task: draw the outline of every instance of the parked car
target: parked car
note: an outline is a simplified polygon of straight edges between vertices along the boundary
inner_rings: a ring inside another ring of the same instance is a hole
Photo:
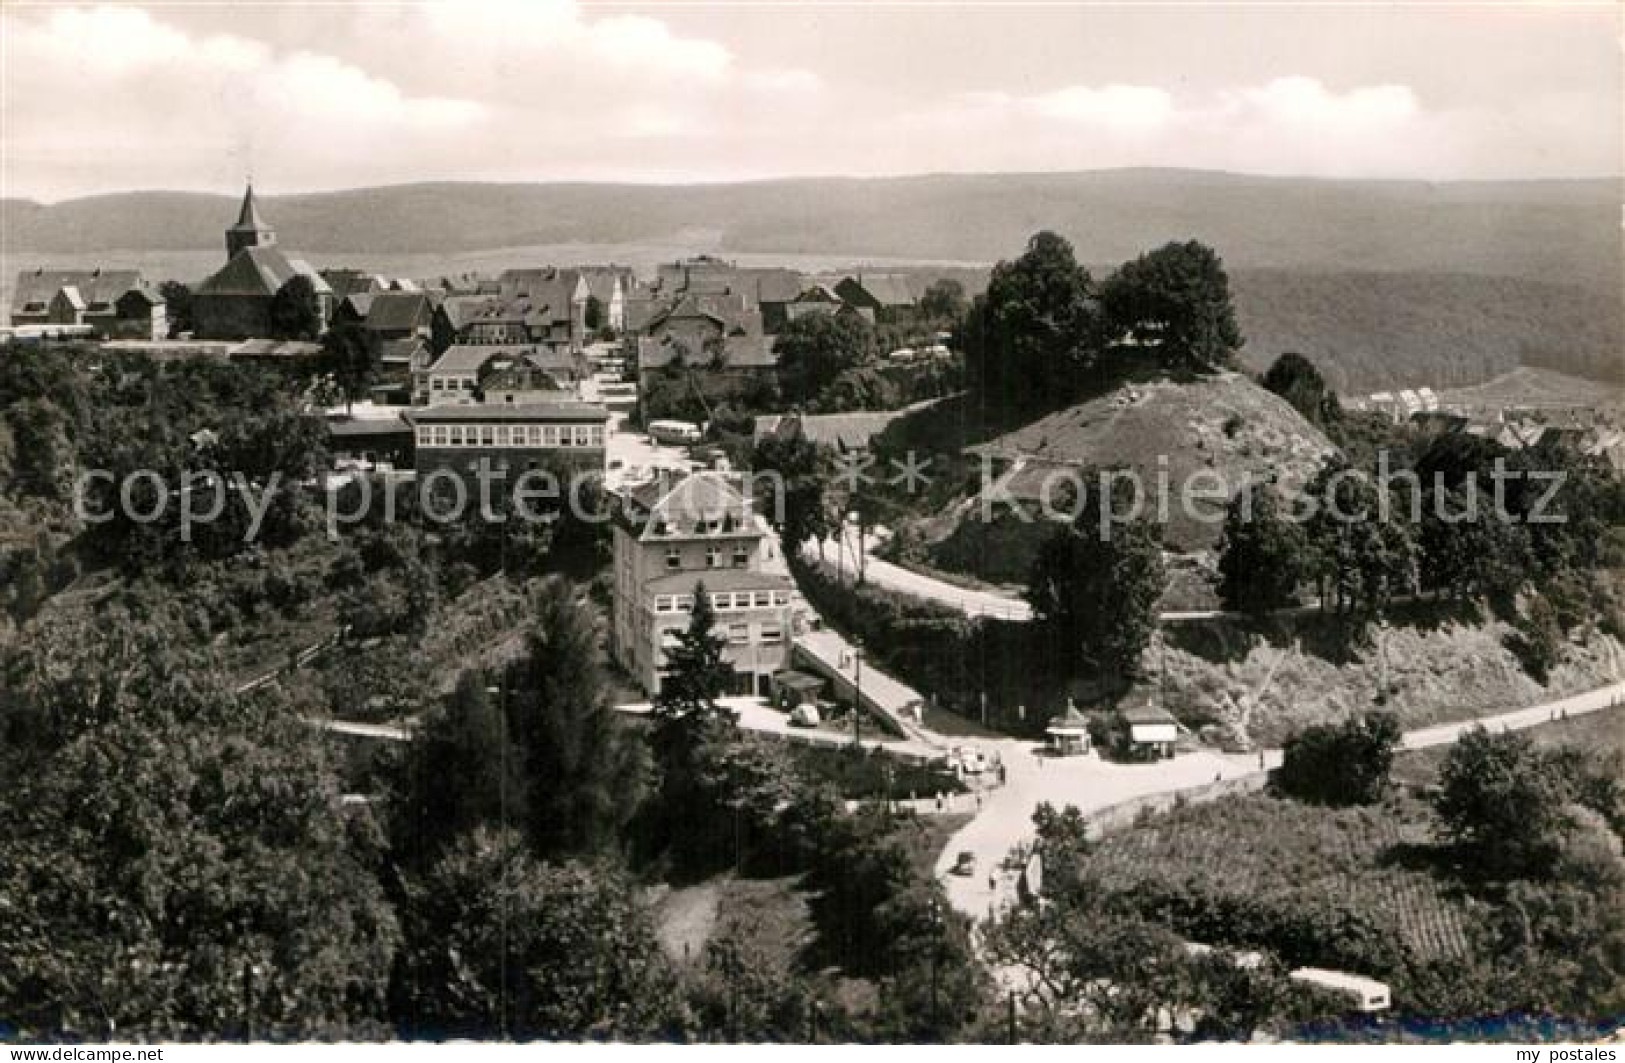
[[[975,873],[976,865],[976,858],[974,853],[969,851],[962,851],[957,854],[956,861],[951,870],[952,874],[969,877]]]

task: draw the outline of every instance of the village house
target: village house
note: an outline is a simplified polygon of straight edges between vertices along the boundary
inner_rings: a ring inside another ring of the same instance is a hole
[[[589,373],[589,368],[581,355],[522,344],[460,344],[448,348],[430,365],[413,374],[413,402],[418,405],[465,404],[486,401],[507,401],[490,397],[494,393],[511,396],[521,393],[548,391],[577,396],[580,383]]]
[[[901,320],[912,314],[918,303],[908,276],[901,274],[883,274],[860,273],[842,279],[833,289],[844,301],[861,310],[868,310],[876,321],[893,322]]]
[[[95,338],[157,340],[166,338],[169,330],[165,302],[155,290],[149,287],[137,270],[85,270],[25,270],[17,275],[10,320],[13,327],[42,326],[84,327]]]
[[[512,404],[439,405],[412,409],[404,414],[414,431],[414,465],[421,478],[444,468],[460,474],[468,483],[477,476],[483,462],[488,468],[505,471],[510,487],[523,472],[534,470],[593,472],[601,474],[605,467],[607,411],[601,406],[570,400],[538,403]]]
[[[632,486],[619,494],[613,531],[614,596],[611,649],[615,658],[651,696],[659,691],[665,664],[665,650],[686,626],[701,585],[716,612],[716,633],[726,639],[723,658],[733,671],[728,693],[770,697],[774,675],[788,667],[793,630],[791,583],[786,576],[763,570],[763,561],[770,559],[774,541],[763,518],[752,507],[737,478],[718,472],[699,472],[676,481],[661,478]]]
[[[315,293],[321,328],[325,330],[334,310],[332,289],[326,280],[304,260],[288,257],[277,244],[276,233],[261,216],[251,185],[244,195],[237,222],[225,231],[227,262],[221,269],[202,282],[194,293],[193,314],[197,337],[209,339],[236,339],[268,336],[272,332],[271,309],[277,294],[297,276],[307,279]]]

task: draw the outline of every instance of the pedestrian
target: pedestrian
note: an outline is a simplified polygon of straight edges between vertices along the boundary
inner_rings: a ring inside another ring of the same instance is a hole
[[[941,813],[944,809],[944,795],[940,790],[936,795],[935,801],[936,807],[936,812]]]
[[[980,811],[982,806],[982,794],[980,790],[975,791],[975,802],[977,810]]]
[[[997,877],[996,873],[990,873],[988,877],[988,887],[990,892],[996,892],[997,886]]]
[[[1264,750],[1259,750],[1259,769],[1262,770],[1266,767],[1265,754]]]

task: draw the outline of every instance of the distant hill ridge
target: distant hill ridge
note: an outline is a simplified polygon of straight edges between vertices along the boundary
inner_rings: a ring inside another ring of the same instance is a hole
[[[1271,178],[1185,170],[1118,170],[1078,173],[791,179],[704,185],[426,183],[262,198],[263,208],[285,242],[306,252],[449,253],[538,244],[694,243],[724,252],[803,253],[982,262],[1013,256],[1032,232],[1049,227],[1070,237],[1084,262],[1118,262],[1168,239],[1198,237],[1218,247],[1231,266],[1451,272],[1513,276],[1610,288],[1620,286],[1619,180],[1428,183]],[[7,248],[43,254],[214,248],[234,211],[234,197],[174,192],[130,192],[95,196],[46,205],[16,199],[0,201]]]

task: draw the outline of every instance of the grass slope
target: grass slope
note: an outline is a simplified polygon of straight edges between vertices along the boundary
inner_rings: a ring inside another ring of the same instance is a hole
[[[1048,481],[1055,506],[1061,507],[1060,487],[1084,466],[1125,467],[1137,473],[1143,486],[1145,511],[1163,522],[1167,547],[1183,553],[1211,548],[1219,538],[1226,498],[1245,482],[1274,476],[1284,484],[1302,483],[1333,448],[1322,433],[1283,400],[1235,372],[1193,382],[1132,384],[1048,415],[975,446],[975,454],[989,456],[1000,470],[1025,462],[1001,487],[1024,503],[1041,504]],[[1040,522],[1027,523],[1012,517],[986,523],[980,504],[946,509],[929,532],[934,565],[995,581],[1023,580],[1038,546],[1052,530]],[[1216,477],[1227,488],[1219,501],[1212,500],[1214,484],[1201,479]],[[1183,503],[1185,485],[1190,484],[1189,505]]]
[[[1164,670],[1167,707],[1193,728],[1211,727],[1230,737],[1245,734],[1255,744],[1274,746],[1306,725],[1341,718],[1378,707],[1377,695],[1386,674],[1389,692],[1382,707],[1397,713],[1406,729],[1504,711],[1589,689],[1625,676],[1625,655],[1615,639],[1597,633],[1583,644],[1571,643],[1544,685],[1528,675],[1504,642],[1512,630],[1500,620],[1464,616],[1427,602],[1396,610],[1395,624],[1377,645],[1350,651],[1335,632],[1335,621],[1313,614],[1253,621],[1230,617],[1165,627],[1146,656]]]

